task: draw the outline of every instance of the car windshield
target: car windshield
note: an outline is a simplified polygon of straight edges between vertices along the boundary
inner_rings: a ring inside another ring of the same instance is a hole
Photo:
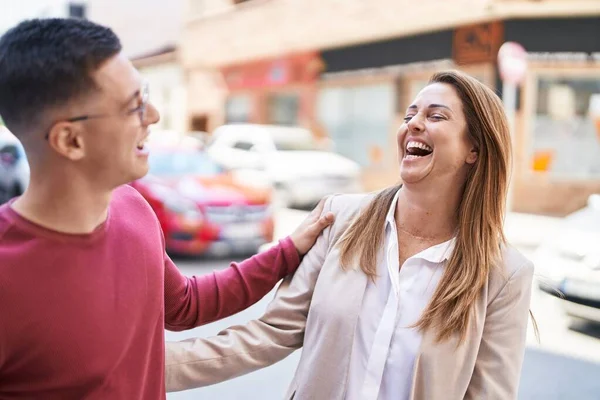
[[[149,159],[150,173],[159,176],[178,176],[185,175],[208,176],[213,176],[222,173],[223,169],[204,153],[200,152],[182,151],[180,152],[151,152]]]

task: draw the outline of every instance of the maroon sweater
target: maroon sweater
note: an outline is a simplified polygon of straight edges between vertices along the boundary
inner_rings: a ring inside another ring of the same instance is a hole
[[[221,271],[199,277],[185,278],[165,253],[162,232],[153,211],[135,189],[125,186],[116,190],[111,201],[108,220],[89,235],[68,235],[45,229],[21,217],[7,205],[0,206],[0,399],[164,399],[164,328],[175,330],[189,329],[233,314],[255,303],[271,290],[280,279],[295,270],[299,264],[299,257],[289,237],[270,250]]]

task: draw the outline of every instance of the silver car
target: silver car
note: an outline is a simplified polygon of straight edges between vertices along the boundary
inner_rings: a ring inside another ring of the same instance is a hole
[[[590,196],[586,207],[566,217],[555,234],[547,241],[540,246],[535,255],[535,265],[539,268],[540,288],[544,291],[560,298],[564,310],[570,316],[594,322],[600,323],[600,194]]]
[[[274,187],[276,194],[276,204],[287,206],[313,207],[323,196],[335,193],[354,193],[362,191],[361,176],[361,169],[358,163],[332,151],[327,140],[317,141],[310,131],[300,127],[294,127],[250,124],[231,124],[221,126],[215,130],[207,151],[210,156],[225,168],[233,170],[251,170],[261,172]]]
[[[0,203],[6,202],[12,198],[21,195],[29,183],[30,173],[28,162],[23,147],[17,138],[4,128],[0,127]]]

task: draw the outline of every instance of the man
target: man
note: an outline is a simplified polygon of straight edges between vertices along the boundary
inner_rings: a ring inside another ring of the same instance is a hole
[[[202,277],[184,278],[166,254],[160,226],[151,208],[135,190],[125,184],[146,175],[148,168],[148,126],[159,121],[159,114],[148,100],[148,92],[138,73],[121,52],[120,41],[110,29],[83,20],[49,19],[23,22],[0,38],[0,114],[10,130],[20,138],[27,152],[31,170],[31,182],[23,196],[0,208],[0,399],[164,399],[164,327],[174,330],[188,329],[233,314],[253,304],[270,291],[279,280],[298,268],[299,256],[307,252],[322,229],[333,221],[331,213],[321,217],[319,207],[292,235],[270,250],[223,271]]]

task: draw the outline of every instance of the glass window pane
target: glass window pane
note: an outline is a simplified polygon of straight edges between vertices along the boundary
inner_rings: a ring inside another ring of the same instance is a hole
[[[395,102],[394,97],[394,87],[391,83],[365,86],[334,88],[328,88],[321,90],[319,97],[318,110],[320,120],[326,128],[334,144],[335,151],[354,160],[364,166],[369,166],[382,161],[382,158],[393,156],[387,145],[389,133],[392,127]]]
[[[250,122],[251,109],[252,105],[250,96],[244,95],[238,95],[234,96],[230,96],[227,100],[226,105],[226,123],[239,123]]]
[[[547,172],[555,177],[576,178],[586,179],[600,177],[600,78],[550,77],[545,77],[538,80],[537,101],[533,126],[532,152],[531,167],[534,171]]]
[[[268,122],[275,125],[294,126],[298,125],[299,104],[300,105],[298,94],[271,94],[268,99]]]

